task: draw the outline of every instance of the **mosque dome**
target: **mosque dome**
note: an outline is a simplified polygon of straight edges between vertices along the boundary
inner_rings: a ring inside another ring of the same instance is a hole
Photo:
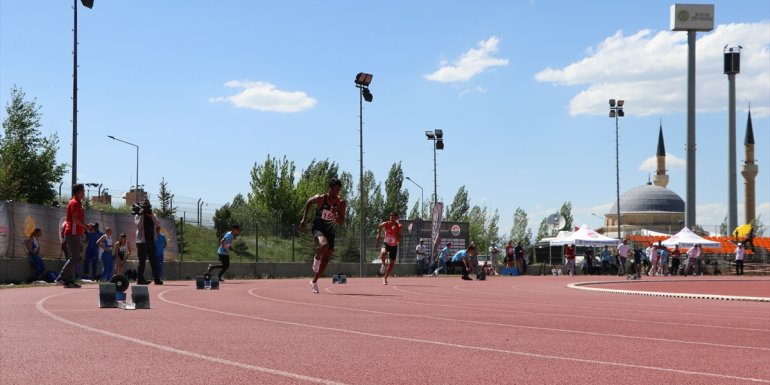
[[[648,183],[648,184],[635,188],[624,193],[620,198],[620,209],[621,213],[667,212],[676,213],[683,213],[685,210],[685,203],[682,198],[672,191],[666,188]],[[617,203],[614,203],[609,213],[617,213]]]

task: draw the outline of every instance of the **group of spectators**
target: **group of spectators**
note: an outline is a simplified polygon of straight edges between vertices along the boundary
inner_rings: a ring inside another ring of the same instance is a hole
[[[491,243],[488,249],[488,254],[483,262],[483,265],[479,266],[478,248],[475,242],[471,242],[467,248],[461,250],[453,251],[451,242],[447,242],[432,258],[428,255],[424,241],[421,239],[415,250],[418,270],[418,275],[428,274],[434,277],[442,272],[447,273],[454,269],[459,269],[463,280],[472,280],[470,274],[499,275],[499,258],[501,251],[495,242]],[[517,268],[521,275],[526,273],[527,266],[524,249],[519,240],[514,247],[512,241],[508,241],[505,247],[505,256],[503,260],[506,268]]]

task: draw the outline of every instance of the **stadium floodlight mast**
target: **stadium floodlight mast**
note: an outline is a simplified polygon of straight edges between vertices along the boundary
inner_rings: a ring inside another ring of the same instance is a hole
[[[621,239],[621,225],[620,202],[619,173],[619,125],[618,121],[619,117],[624,117],[624,113],[623,108],[624,104],[624,100],[618,100],[616,104],[616,99],[610,99],[609,102],[610,107],[609,118],[615,118],[616,138],[616,195],[617,217],[617,235],[618,239]]]
[[[77,29],[77,0],[73,0],[74,23],[73,32],[74,37],[73,50],[73,97],[72,138],[72,170],[71,168],[72,186],[74,186],[77,182],[77,102],[77,95],[78,87],[77,68],[78,70],[77,57],[78,40]],[[95,0],[80,0],[85,7],[92,9]]]
[[[365,249],[365,194],[364,179],[363,156],[363,101],[372,102],[373,96],[368,88],[372,80],[373,75],[361,72],[356,75],[354,83],[359,90],[359,122],[360,156],[360,213],[359,217],[360,223],[360,276],[363,277],[364,271]]]
[[[436,150],[444,150],[443,134],[443,130],[438,129],[431,131],[425,131],[425,134],[428,140],[433,142],[433,151],[434,169],[433,167],[434,175],[434,189],[433,200],[434,206],[437,202],[437,177],[436,154]]]
[[[139,204],[139,185],[138,181],[139,165],[139,146],[133,143],[122,140],[111,135],[108,135],[108,138],[127,144],[136,147],[136,175],[135,198],[135,204]]]

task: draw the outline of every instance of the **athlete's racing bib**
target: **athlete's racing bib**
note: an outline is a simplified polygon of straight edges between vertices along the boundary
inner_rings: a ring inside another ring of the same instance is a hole
[[[390,246],[394,246],[396,245],[396,241],[395,237],[391,236],[386,236],[384,240],[384,243]]]
[[[332,222],[336,222],[336,215],[333,211],[325,209],[323,209],[321,214],[321,218],[326,221]]]

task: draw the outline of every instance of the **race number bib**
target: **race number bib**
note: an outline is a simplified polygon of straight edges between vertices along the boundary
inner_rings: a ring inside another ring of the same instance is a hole
[[[326,221],[333,222],[337,221],[336,220],[336,215],[333,211],[325,209],[323,209],[321,214],[321,218]]]
[[[395,237],[391,236],[386,236],[384,240],[385,244],[390,245],[392,246],[396,244],[396,240]]]

